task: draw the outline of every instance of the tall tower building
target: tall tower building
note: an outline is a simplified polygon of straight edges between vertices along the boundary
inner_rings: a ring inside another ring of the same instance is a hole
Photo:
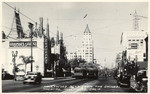
[[[88,25],[87,23],[86,29],[85,29],[82,41],[82,48],[77,51],[77,56],[78,58],[82,58],[85,59],[88,63],[90,63],[88,62],[93,63],[94,56],[94,52],[93,43],[92,35],[89,29]]]

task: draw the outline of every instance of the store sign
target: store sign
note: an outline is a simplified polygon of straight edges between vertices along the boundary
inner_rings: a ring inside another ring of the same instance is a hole
[[[131,43],[131,49],[137,49],[138,45],[137,43]]]
[[[9,43],[9,47],[31,47],[31,41],[12,41],[10,42]],[[37,47],[37,41],[32,41],[32,47]]]

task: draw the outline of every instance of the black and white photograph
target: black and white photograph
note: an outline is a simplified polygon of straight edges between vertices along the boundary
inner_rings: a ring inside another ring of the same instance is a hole
[[[120,2],[115,2],[111,1],[103,2],[81,2],[68,2],[70,1],[62,2],[42,1],[38,2],[34,1],[25,1],[20,2],[15,0],[11,1],[3,0],[1,3],[1,63],[1,89],[2,93],[35,93],[33,92],[41,93],[148,93],[148,66],[149,36],[150,34],[148,30],[148,8],[149,2],[145,0],[141,2],[126,2],[128,1]]]

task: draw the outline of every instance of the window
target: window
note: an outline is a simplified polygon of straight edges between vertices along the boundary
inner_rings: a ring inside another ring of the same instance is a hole
[[[131,43],[131,49],[137,49],[138,45],[137,43]]]
[[[143,40],[141,40],[141,43],[143,43]]]
[[[143,53],[143,57],[146,57],[146,53]]]

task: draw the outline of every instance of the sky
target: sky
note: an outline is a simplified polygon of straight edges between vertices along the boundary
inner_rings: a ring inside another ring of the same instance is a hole
[[[120,45],[120,41],[122,32],[131,31],[133,27],[133,16],[129,14],[133,14],[135,10],[137,11],[138,15],[140,15],[148,17],[148,3],[144,2],[83,2],[56,2],[31,2],[6,2],[13,7],[15,7],[20,10],[20,12],[31,18],[33,20],[39,23],[39,17],[43,17],[44,19],[44,27],[45,29],[47,23],[47,19],[48,19],[50,30],[50,36],[52,37],[56,37],[57,28],[57,26],[59,31],[63,33],[64,37],[64,42],[67,48],[68,53],[69,52],[73,52],[77,50],[77,48],[81,48],[81,42],[84,30],[85,30],[87,23],[89,26],[89,28],[92,34],[94,45],[94,56],[102,66],[110,67],[114,65],[115,61],[116,55],[119,51],[121,51]],[[7,35],[10,31],[11,26],[13,19],[14,13],[13,9],[9,7],[4,3],[2,3],[2,29]],[[24,31],[25,32],[29,31],[28,26],[28,22],[33,22],[22,15],[20,15],[21,21]],[[140,30],[143,30],[147,31],[148,27],[148,20],[144,18],[140,18],[139,24]],[[87,16],[84,20],[83,18],[87,13]]]

